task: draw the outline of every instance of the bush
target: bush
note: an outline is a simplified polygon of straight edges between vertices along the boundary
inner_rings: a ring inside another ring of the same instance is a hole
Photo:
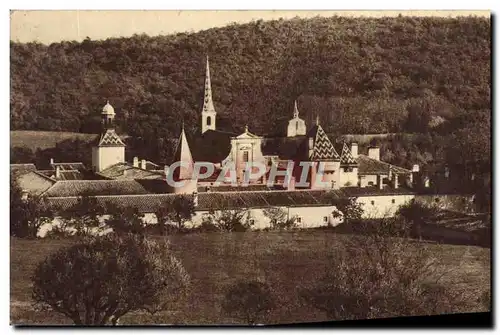
[[[94,325],[117,324],[120,317],[130,312],[144,310],[152,314],[166,309],[177,299],[181,298],[187,290],[189,278],[182,265],[170,252],[167,243],[161,243],[131,235],[110,234],[93,239],[87,238],[82,242],[67,248],[61,249],[39,264],[33,275],[33,298],[37,304],[69,317],[76,325]]]
[[[228,288],[222,306],[223,311],[230,316],[237,318],[251,325],[256,324],[262,317],[270,312],[275,306],[275,301],[271,290],[268,284],[254,280],[252,281],[242,281],[237,282]]]
[[[356,237],[345,241],[345,246],[326,271],[323,277],[318,284],[300,289],[299,295],[303,302],[325,312],[328,318],[335,320],[377,318],[403,316],[451,313],[457,310],[458,306],[455,295],[439,282],[440,275],[436,262],[426,247],[421,244],[412,244],[409,239],[393,238],[384,231],[385,227],[381,226],[380,231],[366,237],[366,242],[361,245]]]

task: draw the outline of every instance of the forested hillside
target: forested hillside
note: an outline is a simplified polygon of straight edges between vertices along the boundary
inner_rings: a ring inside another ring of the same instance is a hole
[[[301,115],[310,125],[318,114],[325,130],[330,133],[419,133],[412,141],[402,136],[384,144],[385,160],[407,166],[413,163],[459,165],[487,170],[490,164],[491,62],[491,28],[489,19],[473,17],[451,18],[356,18],[334,17],[325,18],[282,20],[235,25],[198,32],[154,37],[140,35],[129,38],[115,38],[102,41],[65,42],[48,45],[11,43],[11,129],[73,131],[89,133],[98,133],[100,111],[108,98],[115,108],[122,133],[130,135],[136,144],[129,146],[129,154],[136,150],[144,157],[161,162],[164,158],[164,139],[178,136],[182,119],[190,132],[198,130],[202,104],[206,54],[210,60],[215,105],[220,123],[230,124],[236,131],[248,124],[252,132],[262,135],[278,135],[286,130],[286,121],[292,116],[293,102],[297,99]]]
[[[333,17],[325,18],[284,20],[236,25],[199,32],[156,37],[140,36],[93,41],[55,43],[48,46],[34,43],[25,44],[11,43],[11,129],[94,132],[100,110],[108,98],[115,107],[124,130],[133,137],[158,132],[161,137],[178,133],[181,119],[194,126],[198,125],[202,99],[205,56],[210,55],[215,106],[219,113],[237,128],[242,128],[247,122],[253,131],[261,134],[274,133],[277,129],[274,123],[286,121],[292,114],[293,100],[298,99],[302,115],[310,122],[318,115],[328,132],[360,133],[398,132],[413,127],[406,124],[408,110],[427,110],[435,117],[449,118],[460,111],[474,113],[490,109],[490,21],[483,18],[416,18],[406,17],[377,19]]]

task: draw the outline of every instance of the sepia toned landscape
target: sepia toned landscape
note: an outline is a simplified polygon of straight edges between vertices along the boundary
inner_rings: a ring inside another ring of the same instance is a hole
[[[374,17],[346,15],[308,17],[298,16],[235,23],[191,31],[149,36],[141,30],[129,37],[83,38],[77,21],[79,41],[63,40],[51,43],[20,42],[11,36],[10,251],[11,325],[266,325],[444,315],[476,313],[478,326],[489,326],[484,317],[491,316],[491,112],[491,23],[488,15],[411,16],[406,14]],[[60,19],[72,17],[68,11]]]

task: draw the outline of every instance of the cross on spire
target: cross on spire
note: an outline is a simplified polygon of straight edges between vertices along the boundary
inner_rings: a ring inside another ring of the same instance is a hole
[[[316,124],[318,127],[320,123],[319,119],[319,116],[317,114],[316,119]]]

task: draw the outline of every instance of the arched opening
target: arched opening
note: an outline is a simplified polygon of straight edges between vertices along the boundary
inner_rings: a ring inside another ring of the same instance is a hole
[[[211,125],[211,118],[209,115],[206,120],[206,125],[209,126]]]

